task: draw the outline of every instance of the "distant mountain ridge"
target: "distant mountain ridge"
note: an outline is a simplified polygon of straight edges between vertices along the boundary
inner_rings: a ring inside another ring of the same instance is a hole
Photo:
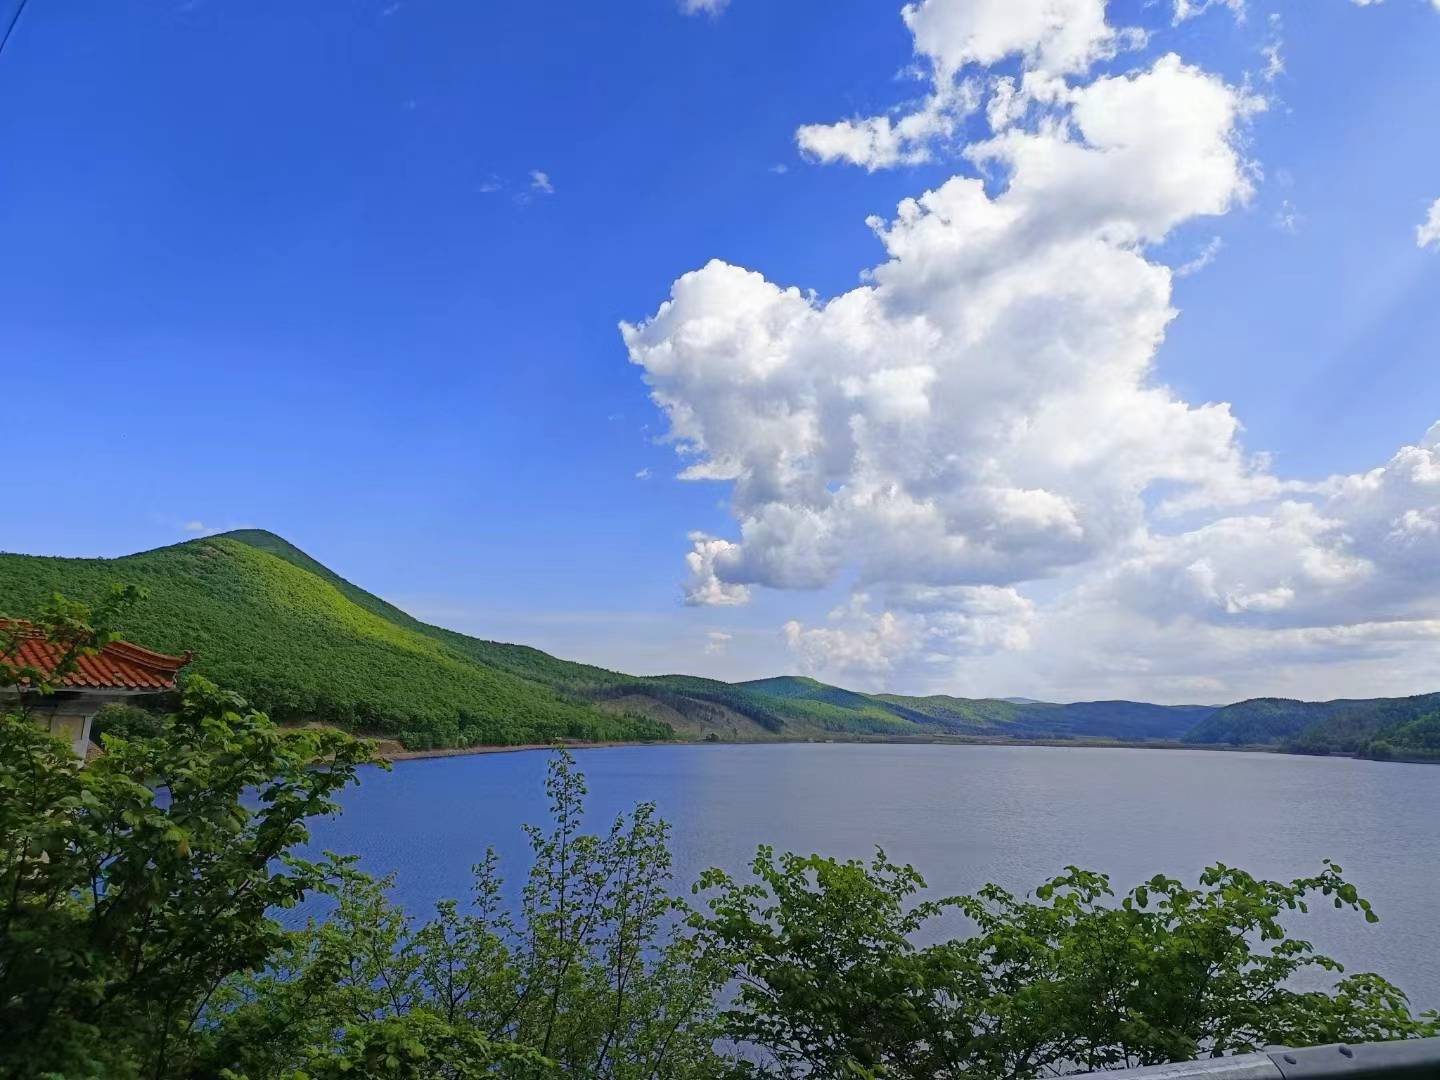
[[[350,582],[273,532],[241,530],[114,559],[72,559],[0,554],[0,614],[27,615],[55,591],[79,599],[95,599],[116,582],[139,583],[150,595],[125,628],[137,642],[159,649],[195,649],[193,670],[242,693],[283,721],[319,721],[396,739],[413,748],[544,742],[562,738],[589,741],[675,738],[750,739],[936,735],[1069,739],[1227,743],[1240,731],[1255,743],[1272,742],[1307,729],[1303,723],[1265,721],[1270,712],[1249,702],[1228,706],[1167,706],[1127,701],[1073,703],[860,693],[794,675],[732,683],[684,675],[635,676],[561,659],[527,646],[483,640],[423,622]]]
[[[1400,756],[1421,759],[1440,758],[1440,692],[1401,698],[1347,699],[1313,702],[1279,698],[1255,698],[1213,710],[1183,740],[1192,744],[1273,745],[1294,752],[1315,754],[1348,753],[1382,758]]]

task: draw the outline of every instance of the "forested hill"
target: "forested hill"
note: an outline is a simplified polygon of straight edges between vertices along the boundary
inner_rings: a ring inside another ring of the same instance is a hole
[[[733,684],[683,675],[639,677],[563,660],[526,646],[487,641],[424,623],[338,575],[272,532],[244,530],[110,560],[0,555],[0,616],[33,614],[53,592],[93,601],[119,582],[142,585],[149,597],[127,617],[126,635],[140,644],[172,653],[191,648],[197,655],[191,669],[241,693],[285,722],[318,721],[399,739],[414,748],[579,740],[702,738],[731,739],[951,735],[1175,741],[1193,730],[1206,742],[1231,742],[1205,735],[1218,710],[1210,706],[1163,706],[1123,701],[1058,704],[1035,701],[863,694],[794,676]],[[1245,742],[1276,741],[1263,732]]]
[[[1403,698],[1352,699],[1312,702],[1274,698],[1253,699],[1226,706],[1211,713],[1188,734],[1185,741],[1196,744],[1271,745],[1293,752],[1317,754],[1350,753],[1379,758],[1399,757],[1440,760],[1440,692]]]
[[[612,715],[500,669],[478,664],[423,630],[409,617],[337,578],[287,545],[283,556],[245,541],[245,537],[263,538],[273,546],[283,544],[278,537],[251,533],[204,539],[108,561],[0,555],[0,613],[23,616],[34,612],[56,591],[74,599],[95,600],[117,582],[142,586],[148,597],[127,614],[124,627],[127,638],[170,654],[191,648],[197,655],[190,669],[238,692],[285,721],[315,720],[395,738],[418,747],[579,739],[664,738],[671,734],[667,727],[643,716]]]

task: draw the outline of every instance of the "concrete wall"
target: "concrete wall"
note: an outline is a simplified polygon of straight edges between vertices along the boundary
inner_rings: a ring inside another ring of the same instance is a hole
[[[55,708],[36,707],[35,714],[36,719],[49,724],[50,734],[69,743],[76,757],[84,757],[89,745],[89,730],[102,702],[80,700],[76,701],[60,701]]]
[[[49,696],[25,694],[29,715],[52,735],[69,743],[78,758],[84,759],[90,742],[93,718],[102,706],[142,696],[132,691],[61,691]]]

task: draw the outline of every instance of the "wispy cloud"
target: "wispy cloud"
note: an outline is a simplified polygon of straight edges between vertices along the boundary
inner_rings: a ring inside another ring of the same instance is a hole
[[[253,524],[242,522],[238,523],[228,522],[224,524],[216,524],[197,519],[193,519],[184,523],[181,527],[182,531],[197,537],[209,536],[242,529],[255,528]]]
[[[1282,17],[1277,13],[1272,13],[1268,20],[1272,35],[1271,40],[1261,47],[1260,51],[1266,62],[1261,74],[1265,82],[1272,82],[1285,72],[1285,65],[1281,50],[1283,43],[1281,36],[1283,25]]]
[[[537,169],[530,172],[531,190],[547,195],[553,194],[555,190],[552,181],[547,173]]]
[[[1417,243],[1419,247],[1440,249],[1440,199],[1437,199],[1431,206],[1429,210],[1427,220],[1417,227]]]
[[[1173,22],[1178,24],[1203,13],[1213,7],[1226,7],[1237,20],[1244,23],[1246,15],[1245,0],[1175,0]]]
[[[679,8],[685,15],[708,15],[714,17],[722,13],[728,6],[730,0],[679,0]]]
[[[1223,240],[1217,236],[1212,238],[1200,251],[1195,257],[1175,269],[1176,276],[1185,277],[1197,273],[1212,264],[1218,256],[1223,246]]]
[[[707,642],[704,648],[704,653],[708,655],[719,655],[725,653],[733,637],[730,633],[719,631],[711,631],[706,634]]]
[[[652,474],[650,468],[644,467],[639,470],[634,474],[636,479],[641,480],[648,480]]]

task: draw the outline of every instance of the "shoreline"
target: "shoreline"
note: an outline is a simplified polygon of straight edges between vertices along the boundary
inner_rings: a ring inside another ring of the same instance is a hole
[[[696,739],[579,741],[575,740],[507,745],[485,744],[465,747],[406,750],[398,741],[380,736],[352,733],[357,737],[375,742],[377,760],[382,763],[491,754],[523,753],[561,749],[573,752],[628,747],[707,747],[789,745],[875,745],[1047,747],[1077,749],[1127,749],[1157,751],[1189,750],[1216,753],[1256,753],[1303,757],[1334,757],[1388,764],[1440,765],[1440,758],[1396,756],[1377,760],[1351,752],[1320,754],[1293,753],[1271,744],[1192,744],[1171,740],[1129,741],[1119,739],[1043,737],[1028,739],[995,735],[845,735],[716,740]]]
[[[570,752],[629,747],[706,747],[792,745],[904,745],[1043,747],[1075,749],[1128,749],[1158,751],[1190,750],[1217,753],[1258,753],[1300,757],[1332,757],[1386,764],[1440,765],[1437,759],[1396,757],[1385,759],[1370,759],[1357,754],[1336,752],[1328,755],[1292,754],[1271,745],[1189,744],[1171,741],[1138,741],[1048,738],[1025,739],[979,736],[840,736],[708,741],[701,739],[653,740],[621,740],[590,742],[564,740],[554,743],[534,743],[510,745],[479,745],[470,747],[405,750],[390,740],[383,740],[378,756],[384,763],[490,754],[523,753],[564,749]]]
[[[628,747],[707,747],[789,745],[906,745],[1046,747],[1085,749],[1192,750],[1232,753],[1284,753],[1275,747],[1263,745],[1187,744],[1166,741],[1072,740],[1057,738],[1022,739],[979,736],[958,736],[946,737],[840,736],[828,738],[816,737],[710,741],[698,739],[641,741],[625,740],[586,742],[564,740],[554,743],[536,743],[509,745],[480,745],[469,747],[416,750],[382,747],[378,756],[387,763],[416,760],[490,754],[521,753],[559,749],[578,751]]]
[[[484,744],[470,747],[430,749],[426,750],[386,749],[382,748],[378,756],[387,762],[492,754],[518,753],[553,750],[559,748],[570,751],[622,747],[702,745],[715,745],[686,740],[654,741],[637,741],[572,742],[563,740],[556,743],[537,743],[506,745]],[[742,745],[739,743],[731,743],[727,745]]]

